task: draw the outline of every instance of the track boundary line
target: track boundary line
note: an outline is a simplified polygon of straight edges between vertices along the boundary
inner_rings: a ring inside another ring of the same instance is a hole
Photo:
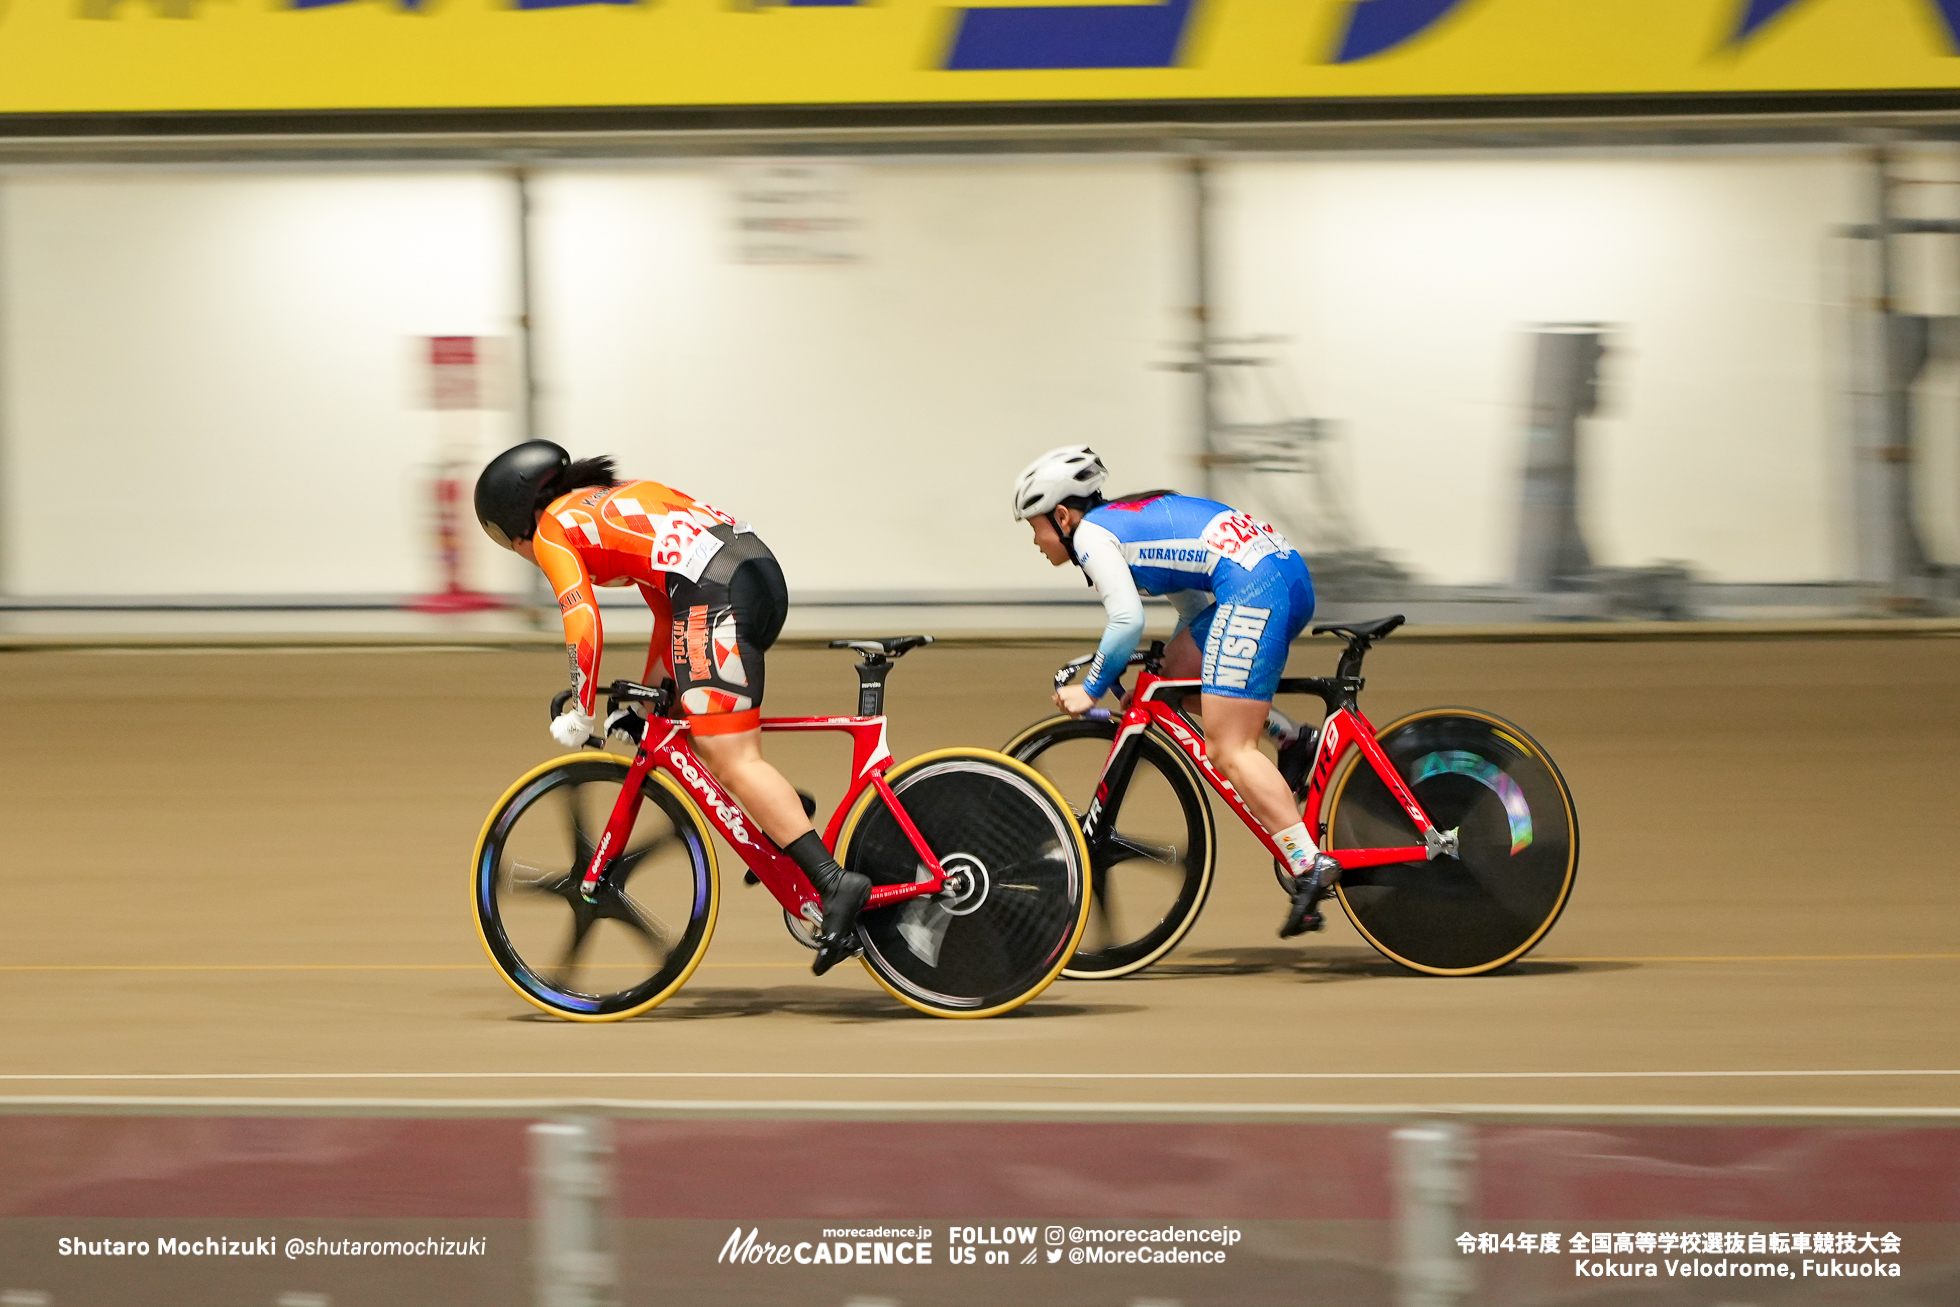
[[[1901,953],[1895,954],[1779,955],[1713,955],[1603,956],[1527,957],[1519,960],[1553,963],[1589,963],[1610,962],[1633,963],[1737,963],[1762,962],[1896,961],[1941,960],[1960,960],[1960,953]]]
[[[1460,1115],[1484,1118],[1563,1119],[1668,1118],[1960,1121],[1960,1106],[1901,1107],[1591,1104],[1433,1104],[1224,1103],[1180,1101],[1084,1104],[1078,1101],[927,1100],[511,1098],[507,1099],[181,1096],[0,1096],[0,1113],[57,1108],[96,1110],[143,1108],[182,1111],[196,1109],[268,1109],[362,1113],[397,1111],[413,1114],[455,1113],[481,1115],[600,1111],[726,1115],[805,1113],[936,1115],[1044,1115],[1079,1121],[1097,1116],[1283,1116],[1340,1119],[1402,1119]]]

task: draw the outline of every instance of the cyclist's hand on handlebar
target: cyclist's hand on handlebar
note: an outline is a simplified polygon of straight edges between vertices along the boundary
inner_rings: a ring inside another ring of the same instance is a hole
[[[644,707],[636,702],[618,708],[606,717],[604,734],[610,738],[618,738],[630,743],[637,744],[643,736],[647,718]]]
[[[596,718],[573,708],[560,714],[551,724],[551,735],[561,746],[568,748],[578,748],[584,745],[589,737],[596,734]]]
[[[1056,690],[1053,696],[1053,702],[1064,712],[1073,717],[1080,717],[1094,705],[1095,701],[1084,688],[1078,685],[1066,685]]]

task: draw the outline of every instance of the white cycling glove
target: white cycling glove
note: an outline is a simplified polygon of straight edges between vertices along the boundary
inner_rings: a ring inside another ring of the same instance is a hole
[[[585,744],[588,737],[596,733],[596,718],[572,708],[553,720],[550,730],[553,737],[561,745],[567,748],[578,748]]]

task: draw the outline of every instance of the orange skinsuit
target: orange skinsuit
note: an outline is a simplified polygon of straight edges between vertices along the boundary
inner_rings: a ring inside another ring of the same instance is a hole
[[[694,581],[722,541],[708,530],[718,525],[745,530],[733,517],[660,483],[642,480],[576,490],[550,502],[534,536],[535,557],[554,590],[561,610],[572,677],[581,712],[596,714],[597,675],[604,638],[593,586],[637,585],[656,620],[643,680],[650,685],[669,669],[664,651],[671,635],[672,613],[666,589],[668,571],[677,571]],[[695,734],[711,734],[748,729],[760,713],[726,713],[727,724],[696,719]]]

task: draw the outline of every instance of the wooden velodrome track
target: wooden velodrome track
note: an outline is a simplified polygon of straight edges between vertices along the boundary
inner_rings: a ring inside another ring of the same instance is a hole
[[[1018,1014],[986,1022],[940,1022],[899,1006],[852,966],[815,980],[773,906],[724,855],[722,919],[706,964],[675,999],[646,1017],[611,1026],[572,1025],[535,1014],[486,965],[469,915],[466,862],[484,812],[520,770],[550,754],[543,704],[565,675],[558,652],[389,651],[17,652],[0,656],[0,987],[0,1096],[648,1100],[735,1103],[1178,1105],[1204,1111],[1254,1104],[1952,1108],[1960,1105],[1960,842],[1960,641],[1948,637],[1517,643],[1388,643],[1370,655],[1364,707],[1378,724],[1435,702],[1478,705],[1524,724],[1562,764],[1579,804],[1585,842],[1576,893],[1560,923],[1533,955],[1504,974],[1462,981],[1414,977],[1380,960],[1335,913],[1327,933],[1283,944],[1274,935],[1283,907],[1263,854],[1224,817],[1219,883],[1195,933],[1165,964],[1127,981],[1058,983]],[[905,659],[890,682],[894,753],[1001,740],[1045,710],[1046,673],[1076,646],[928,648]],[[770,656],[769,706],[778,712],[849,712],[855,683],[843,654],[785,647]],[[771,754],[828,806],[838,798],[842,745],[791,740]],[[1295,647],[1294,674],[1327,671],[1335,647],[1322,639]],[[621,639],[607,674],[637,675],[639,651]]]

